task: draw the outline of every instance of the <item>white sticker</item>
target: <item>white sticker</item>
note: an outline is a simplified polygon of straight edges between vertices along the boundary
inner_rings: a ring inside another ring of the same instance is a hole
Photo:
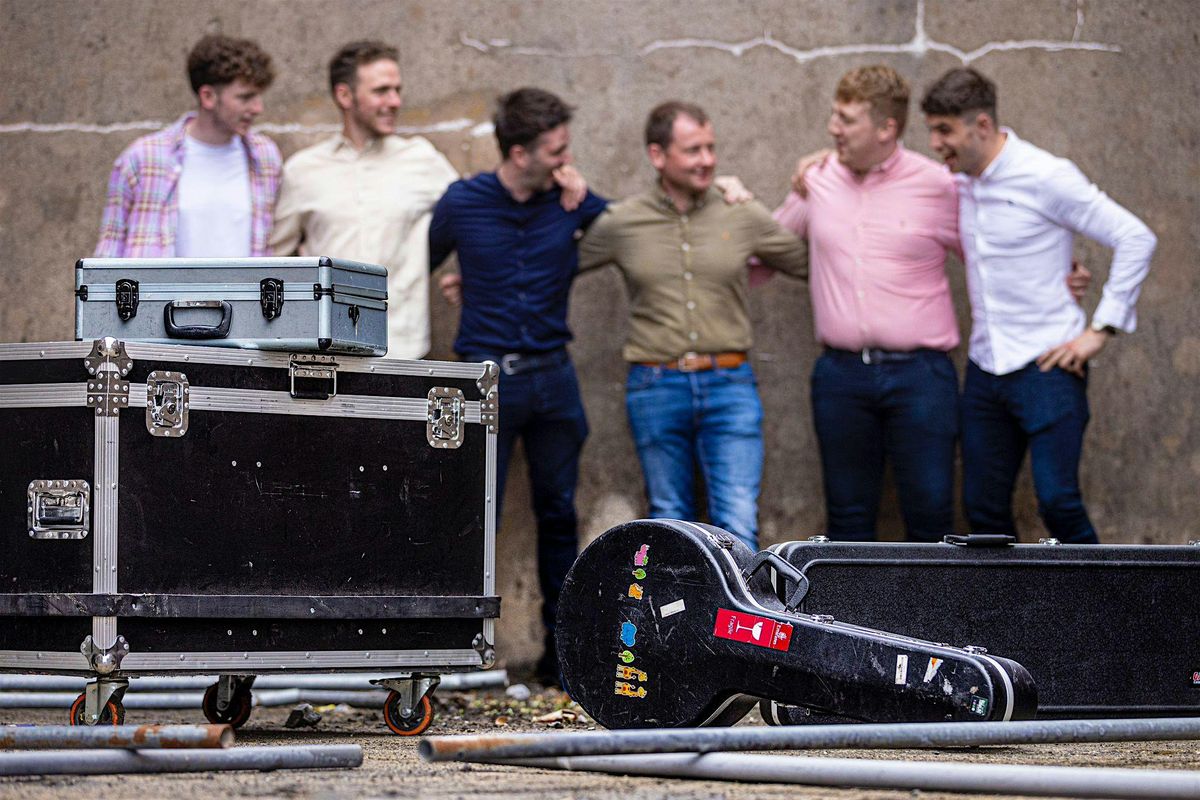
[[[678,600],[664,605],[660,607],[660,617],[664,618],[683,612],[685,609],[685,603],[683,599]]]
[[[942,659],[936,658],[931,658],[924,675],[923,682],[930,683],[936,674],[942,662]]]
[[[907,655],[902,654],[897,656],[896,670],[895,675],[895,684],[900,685],[906,684],[907,677],[908,659]]]

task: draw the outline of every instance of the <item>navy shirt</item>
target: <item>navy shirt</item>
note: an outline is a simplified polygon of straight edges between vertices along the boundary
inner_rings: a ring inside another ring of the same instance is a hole
[[[462,281],[463,304],[455,350],[461,354],[537,353],[563,347],[571,338],[567,320],[569,290],[578,268],[577,232],[585,230],[606,207],[608,201],[590,192],[576,210],[567,213],[560,204],[560,188],[535,194],[525,202],[517,202],[492,172],[453,183],[435,206],[429,234],[431,270],[440,264],[451,252],[457,250]]]

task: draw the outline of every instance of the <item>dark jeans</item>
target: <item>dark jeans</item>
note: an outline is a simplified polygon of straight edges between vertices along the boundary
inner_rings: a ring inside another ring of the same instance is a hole
[[[1011,508],[1014,487],[1025,453],[1029,449],[1038,510],[1051,536],[1065,543],[1095,543],[1099,541],[1083,504],[1077,477],[1084,433],[1090,417],[1085,380],[1057,368],[1042,373],[1034,362],[1008,375],[995,376],[968,362],[962,400],[962,444],[964,468],[964,506],[973,532],[1016,535]]]
[[[829,537],[841,540],[874,540],[885,461],[890,463],[909,540],[936,541],[953,530],[953,490],[958,394],[956,371],[946,352],[922,350],[867,364],[860,353],[827,349],[814,365],[811,384],[813,416],[822,461]]]
[[[500,407],[496,473],[496,518],[500,519],[507,472],[513,448],[518,437],[522,439],[529,471],[533,508],[537,526],[537,571],[543,600],[542,613],[548,653],[553,653],[553,635],[558,602],[564,580],[578,553],[575,498],[581,449],[589,432],[573,364],[563,349],[561,357],[542,367],[513,374],[501,372],[499,384]],[[470,353],[463,356],[469,360],[491,360],[501,363],[501,354]]]

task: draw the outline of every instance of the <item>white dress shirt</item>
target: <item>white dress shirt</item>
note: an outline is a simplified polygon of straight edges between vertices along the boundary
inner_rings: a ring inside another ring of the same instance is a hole
[[[1093,320],[1129,333],[1136,328],[1136,302],[1156,245],[1156,237],[1140,219],[1105,195],[1069,160],[1057,157],[1018,138],[1011,129],[1002,128],[1007,138],[1000,152],[978,178],[957,174],[959,193],[959,227],[966,264],[973,322],[968,357],[985,371],[999,376],[1021,369],[1047,351],[1080,335],[1086,324],[1086,313],[1071,296],[1065,281],[1071,268],[1074,233],[1080,233],[1114,250],[1109,275]]]
[[[413,359],[425,356],[430,348],[428,229],[434,205],[458,175],[444,156],[422,137],[385,136],[371,141],[359,152],[340,134],[296,153],[285,162],[270,242],[276,255],[302,254],[335,257],[382,265],[388,269],[388,357]]]

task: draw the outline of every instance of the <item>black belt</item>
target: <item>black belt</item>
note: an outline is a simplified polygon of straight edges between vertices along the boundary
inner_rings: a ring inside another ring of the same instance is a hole
[[[825,353],[840,357],[848,357],[861,360],[865,364],[871,365],[883,363],[910,361],[925,355],[947,355],[942,351],[924,348],[908,351],[891,351],[878,348],[864,348],[860,350],[849,350],[825,346]]]
[[[561,347],[554,350],[541,352],[525,353],[516,352],[503,354],[464,354],[464,358],[474,361],[483,361],[488,360],[495,361],[503,373],[510,376],[558,366],[567,363],[569,356],[565,347]]]

